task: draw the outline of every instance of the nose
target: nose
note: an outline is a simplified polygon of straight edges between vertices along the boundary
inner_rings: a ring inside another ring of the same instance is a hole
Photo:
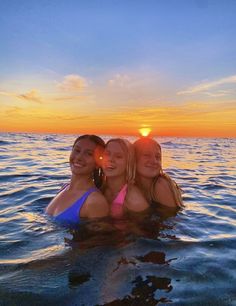
[[[110,153],[106,153],[103,158],[103,162],[107,164],[110,163],[114,162],[113,161],[113,155]]]
[[[108,154],[107,157],[107,161],[109,162],[113,162],[113,155],[112,154]]]
[[[158,164],[159,161],[154,154],[150,156],[150,163],[155,164],[155,165]]]
[[[76,158],[78,160],[82,160],[83,159],[83,155],[84,155],[82,151],[81,151],[77,153]]]

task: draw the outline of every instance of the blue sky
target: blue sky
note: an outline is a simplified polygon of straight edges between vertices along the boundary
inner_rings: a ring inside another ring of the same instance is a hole
[[[0,102],[4,107],[4,112],[17,107],[22,112],[31,107],[22,100],[17,102],[17,97],[29,95],[28,103],[31,97],[37,96],[45,107],[50,105],[51,98],[63,99],[63,94],[57,90],[63,82],[72,82],[72,75],[79,83],[79,77],[84,82],[79,91],[71,88],[70,99],[83,96],[88,103],[79,109],[90,113],[94,110],[108,111],[111,106],[116,109],[116,114],[130,107],[129,111],[133,111],[135,107],[180,107],[185,103],[214,104],[218,109],[227,104],[230,110],[235,106],[236,44],[236,1],[200,0],[112,1],[68,1],[4,1],[0,1],[0,36],[1,40],[0,57]],[[153,121],[147,118],[144,123],[152,125]],[[201,87],[204,83],[208,91],[202,92]],[[65,104],[57,107],[65,110]],[[70,111],[75,105],[75,101],[71,104]],[[87,106],[91,102],[93,106]]]

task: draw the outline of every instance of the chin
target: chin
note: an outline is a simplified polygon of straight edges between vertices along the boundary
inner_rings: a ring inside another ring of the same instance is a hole
[[[154,179],[155,177],[159,175],[159,173],[157,172],[153,173],[147,172],[149,173],[139,173],[139,175],[150,179]]]

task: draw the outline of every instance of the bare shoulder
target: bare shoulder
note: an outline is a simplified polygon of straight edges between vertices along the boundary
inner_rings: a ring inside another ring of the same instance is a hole
[[[170,186],[168,181],[165,177],[161,176],[160,175],[155,185],[155,188],[162,188],[166,190],[170,190]]]
[[[87,217],[94,218],[100,217],[104,217],[108,215],[109,213],[109,207],[108,203],[106,199],[100,191],[95,191],[90,194],[86,202],[86,211]]]
[[[51,201],[48,205],[45,210],[45,213],[49,215],[54,215],[58,205],[59,202],[60,204],[60,193],[62,192],[59,192]]]
[[[61,187],[59,191],[55,196],[50,202],[46,208],[45,209],[45,213],[47,213],[49,215],[54,215],[55,212],[57,207],[60,202],[61,195],[64,193],[65,187],[69,186],[68,185],[68,183],[65,184]]]
[[[125,202],[125,205],[129,210],[137,212],[143,211],[148,208],[149,208],[149,205],[147,201],[139,189],[136,185],[129,185],[127,194]]]
[[[171,188],[170,184],[166,178],[161,176],[160,176],[156,182],[154,192],[155,190],[155,196],[158,202],[163,205],[171,207],[175,207],[177,206],[174,195],[173,191]]]

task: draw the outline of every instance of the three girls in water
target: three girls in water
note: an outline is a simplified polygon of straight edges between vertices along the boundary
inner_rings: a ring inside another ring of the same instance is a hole
[[[98,218],[110,215],[116,219],[123,218],[127,212],[142,212],[149,208],[150,204],[172,207],[178,207],[182,206],[182,201],[180,189],[177,185],[168,175],[163,172],[161,165],[161,147],[157,142],[149,138],[141,138],[132,145],[129,141],[118,138],[109,140],[106,145],[100,137],[93,135],[84,135],[77,138],[73,146],[70,157],[71,179],[69,184],[65,185],[62,189],[51,202],[46,209],[47,213],[54,216],[56,220],[70,225],[79,223],[80,218]],[[104,192],[102,193],[99,188]]]

